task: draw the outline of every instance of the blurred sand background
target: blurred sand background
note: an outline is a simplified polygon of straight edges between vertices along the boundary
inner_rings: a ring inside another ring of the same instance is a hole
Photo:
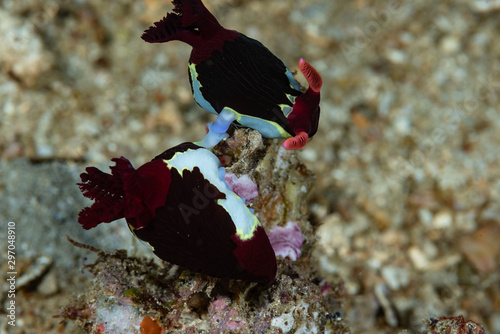
[[[310,202],[310,222],[318,229],[315,261],[328,281],[344,281],[347,293],[343,313],[356,333],[422,332],[424,321],[437,316],[462,315],[483,325],[492,333],[500,333],[500,111],[500,2],[496,0],[415,1],[245,0],[204,1],[223,25],[259,40],[295,71],[301,57],[312,63],[323,76],[320,128],[314,139],[298,154],[317,178]],[[18,333],[73,332],[52,317],[74,292],[81,291],[87,278],[79,272],[86,253],[66,243],[65,234],[104,249],[126,248],[135,252],[137,248],[124,226],[106,225],[86,233],[76,222],[77,213],[87,203],[75,185],[79,174],[90,164],[106,170],[111,157],[125,156],[138,166],[164,150],[181,142],[199,140],[212,116],[194,104],[187,76],[187,61],[191,47],[179,42],[151,45],[140,40],[142,31],[172,8],[170,1],[2,0],[0,11],[0,219],[3,230],[8,221],[16,222],[19,271],[31,276],[19,294]],[[2,314],[0,331],[8,329]],[[6,238],[0,238],[1,249],[6,249]]]

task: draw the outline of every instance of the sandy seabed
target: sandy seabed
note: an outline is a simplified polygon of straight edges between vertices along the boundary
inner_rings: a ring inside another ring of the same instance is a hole
[[[430,318],[461,315],[484,326],[489,333],[500,333],[500,168],[500,81],[499,2],[482,0],[426,1],[228,0],[205,0],[206,4],[224,26],[258,39],[296,72],[301,57],[313,64],[323,77],[320,127],[315,137],[297,156],[316,177],[309,203],[310,221],[318,238],[313,251],[313,263],[326,281],[344,283],[343,315],[354,333],[422,332]],[[85,232],[76,222],[78,211],[88,203],[75,185],[86,166],[95,165],[106,171],[112,157],[125,156],[137,167],[176,143],[199,140],[212,116],[197,106],[192,98],[186,70],[190,47],[178,42],[150,45],[140,39],[141,32],[172,8],[168,1],[147,0],[139,1],[4,0],[0,8],[0,222],[16,222],[16,266],[19,273],[17,327],[12,333],[73,332],[71,325],[59,324],[60,319],[52,317],[71,297],[83,291],[89,279],[79,270],[89,254],[68,244],[64,234],[103,249],[127,249],[132,255],[143,253],[124,226],[110,224]],[[12,331],[2,313],[0,330]],[[0,238],[1,249],[7,249],[7,238]],[[6,306],[9,298],[3,293],[0,299]]]

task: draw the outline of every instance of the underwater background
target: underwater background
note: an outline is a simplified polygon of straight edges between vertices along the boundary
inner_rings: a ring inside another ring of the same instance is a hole
[[[438,322],[449,322],[434,330],[446,334],[449,327],[465,329],[465,320],[480,324],[488,333],[500,333],[500,46],[500,2],[483,0],[427,1],[231,0],[204,0],[205,4],[226,28],[235,29],[262,42],[295,72],[302,57],[314,66],[323,78],[319,131],[307,146],[284,160],[279,151],[270,149],[264,155],[245,155],[245,164],[265,162],[264,169],[281,168],[297,191],[289,195],[301,207],[293,212],[306,225],[301,225],[306,241],[302,249],[305,259],[297,265],[310,267],[313,283],[326,298],[325,309],[353,333],[423,333]],[[78,212],[89,203],[75,185],[87,165],[107,171],[112,157],[126,156],[136,167],[180,142],[200,140],[213,116],[200,108],[193,99],[187,75],[190,47],[178,41],[151,46],[139,38],[144,30],[173,8],[169,1],[3,0],[0,7],[0,238],[2,277],[7,277],[8,222],[16,222],[16,327],[9,326],[6,308],[0,311],[0,333],[77,333],[84,319],[93,318],[74,305],[99,291],[91,273],[81,269],[99,256],[68,242],[65,236],[107,251],[126,249],[129,255],[153,257],[150,250],[132,237],[125,223],[103,224],[87,232],[77,223]],[[118,319],[135,314],[133,309],[99,313],[100,319]],[[277,319],[267,332],[299,332],[300,324],[280,325]],[[308,295],[292,295],[287,312],[307,304]],[[223,299],[215,299],[206,312],[231,312]],[[7,282],[2,278],[2,306],[9,303]],[[259,145],[278,146],[282,141],[256,139]],[[286,214],[269,210],[262,217]],[[227,330],[238,332],[238,326],[227,324]],[[294,211],[271,201],[280,210]]]

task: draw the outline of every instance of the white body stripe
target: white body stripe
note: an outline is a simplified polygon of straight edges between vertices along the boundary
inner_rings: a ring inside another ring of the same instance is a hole
[[[189,71],[191,78],[193,93],[196,102],[204,109],[209,112],[217,115],[217,113],[210,103],[203,97],[203,95],[200,90],[201,86],[200,83],[197,78],[197,75],[194,64],[190,64],[189,67]]]
[[[198,167],[205,178],[221,192],[226,195],[226,199],[219,199],[218,204],[222,206],[230,215],[236,227],[237,235],[243,240],[251,238],[255,230],[260,223],[257,218],[245,205],[242,199],[231,190],[227,186],[224,180],[224,172],[220,171],[221,164],[217,157],[208,150],[200,148],[196,150],[191,149],[185,152],[177,152],[171,160],[166,161],[170,166],[177,169],[182,176],[182,170],[186,169],[192,171],[194,167]]]

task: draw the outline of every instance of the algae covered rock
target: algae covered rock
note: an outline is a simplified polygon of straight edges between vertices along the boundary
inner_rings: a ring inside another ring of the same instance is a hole
[[[159,264],[152,260],[128,256],[125,251],[105,252],[73,242],[78,246],[86,247],[98,254],[98,260],[85,267],[94,277],[89,288],[61,311],[60,316],[67,320],[75,320],[85,331],[113,333],[146,331],[146,327],[154,327],[160,333],[165,330],[170,333],[275,333],[302,332],[306,333],[347,332],[347,327],[340,315],[339,297],[342,293],[342,286],[334,287],[322,285],[311,267],[309,245],[313,243],[313,230],[307,220],[307,196],[312,184],[312,175],[298,159],[294,153],[285,151],[270,140],[264,141],[257,131],[237,129],[233,135],[213,150],[223,163],[227,172],[235,176],[235,183],[240,182],[239,192],[257,188],[257,195],[246,204],[253,209],[272,240],[278,240],[272,245],[278,255],[278,271],[275,282],[267,286],[235,280],[217,279],[166,263]]]

